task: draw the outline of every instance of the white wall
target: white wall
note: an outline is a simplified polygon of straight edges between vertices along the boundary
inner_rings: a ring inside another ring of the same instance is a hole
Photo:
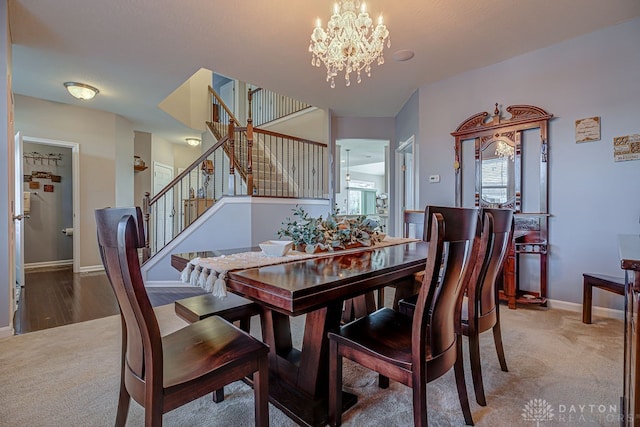
[[[116,184],[123,187],[120,199],[126,205],[133,204],[133,128],[127,121],[111,113],[70,105],[55,103],[25,96],[15,95],[15,129],[30,137],[79,143],[80,187],[79,191],[80,211],[80,269],[87,269],[102,265],[97,246],[94,210],[108,206],[118,206],[116,196]],[[122,146],[121,139],[130,140],[131,149]],[[130,164],[128,171],[121,165]],[[121,176],[116,177],[117,170]]]
[[[640,132],[640,20],[637,19],[461,75],[419,89],[420,178],[424,184],[433,173],[441,176],[440,184],[420,185],[420,204],[454,204],[453,138],[450,134],[463,120],[476,113],[484,111],[493,112],[493,104],[498,101],[504,108],[513,104],[528,104],[541,107],[554,115],[549,131],[549,205],[550,217],[549,298],[577,303],[582,302],[582,272],[594,272],[622,276],[619,266],[616,237],[620,233],[639,234],[640,200],[640,161],[613,162],[612,138]],[[576,144],[574,136],[574,120],[592,116],[601,116],[601,141]],[[607,307],[622,308],[623,299],[610,293],[595,291],[594,304]]]
[[[116,115],[115,120],[115,196],[116,206],[132,206],[134,202],[134,131],[131,122],[124,118]]]
[[[310,108],[302,112],[260,127],[269,130],[317,142],[328,143],[329,137],[329,114],[327,110],[316,108]]]
[[[210,119],[210,113],[208,87],[212,84],[213,72],[202,67],[191,76],[160,103],[158,107],[182,123],[189,128],[205,131],[205,122]]]

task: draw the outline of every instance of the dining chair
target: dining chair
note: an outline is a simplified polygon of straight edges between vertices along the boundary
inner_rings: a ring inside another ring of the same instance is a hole
[[[113,216],[118,211],[106,208],[95,211],[99,247],[104,266],[120,307],[123,330],[124,359],[122,363],[121,384],[115,425],[124,427],[131,397],[145,408],[145,426],[161,426],[163,414],[246,376],[253,376],[255,415],[255,425],[268,426],[268,346],[218,316],[214,316],[191,324],[169,335],[162,336],[142,279],[137,249],[139,245],[139,208],[136,209],[136,217],[126,213],[114,226]]]
[[[424,240],[424,231],[425,213],[421,210],[405,210],[403,213],[403,238],[413,237]],[[396,289],[396,294],[394,298],[393,308],[398,309],[398,302],[405,296],[412,295],[416,293],[422,281],[422,272],[415,274],[415,287],[405,285],[402,291],[398,292],[398,286],[388,285]],[[384,287],[377,290],[378,309],[384,307],[385,289]],[[413,234],[411,232],[413,228]]]
[[[486,402],[482,377],[479,338],[479,334],[489,330],[493,331],[494,342],[500,366],[503,372],[508,372],[503,345],[500,324],[498,290],[497,283],[502,272],[507,256],[508,247],[513,237],[514,224],[513,219],[513,211],[509,209],[483,208],[483,237],[489,241],[480,245],[481,250],[486,247],[486,254],[479,254],[476,266],[480,266],[482,261],[482,270],[475,269],[474,274],[467,290],[467,300],[461,316],[463,334],[469,337],[469,348],[472,376],[477,403],[486,407]]]
[[[260,314],[260,306],[252,301],[235,294],[229,293],[225,299],[214,297],[211,293],[201,295],[181,299],[174,302],[174,309],[177,315],[189,323],[216,315],[232,323],[237,322],[243,331],[250,332],[250,318]],[[118,208],[110,208],[104,211],[103,218],[108,224],[109,228],[115,230],[120,219],[125,215],[132,215],[137,227],[137,248],[145,250],[145,234],[143,216],[140,207],[120,207]],[[124,367],[126,343],[126,330],[123,318],[122,320],[122,363]],[[224,389],[222,388],[213,392],[213,400],[217,403],[224,401]],[[121,378],[121,387],[124,383],[123,377]],[[123,374],[124,369],[120,369]]]
[[[469,353],[473,384],[477,403],[486,407],[486,399],[483,385],[479,341],[479,334],[489,330],[493,330],[494,342],[498,358],[502,371],[508,372],[503,345],[500,325],[498,291],[497,283],[505,263],[509,244],[513,237],[513,211],[509,209],[483,208],[481,212],[482,224],[481,242],[479,248],[478,255],[462,306],[461,321],[461,332],[469,338]],[[400,302],[400,311],[411,316],[418,296],[413,296]]]
[[[384,307],[371,314],[345,325],[335,332],[330,332],[329,421],[332,426],[341,426],[342,414],[342,366],[344,357],[412,388],[414,425],[427,426],[427,384],[454,368],[458,395],[466,424],[473,425],[466,389],[462,359],[462,341],[458,338],[462,297],[465,285],[469,281],[479,244],[476,234],[478,214],[476,209],[456,208],[445,208],[437,213],[433,213],[430,221],[431,237],[428,248],[428,256],[414,316],[410,318],[390,308]]]

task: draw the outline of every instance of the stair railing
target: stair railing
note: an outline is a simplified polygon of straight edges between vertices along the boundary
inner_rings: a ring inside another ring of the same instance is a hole
[[[212,101],[211,121],[206,124],[218,142],[207,150],[157,194],[152,197],[146,192],[143,201],[143,210],[148,239],[142,254],[145,260],[157,253],[222,197],[244,195],[292,198],[326,198],[328,193],[327,145],[254,127],[250,116],[246,127],[237,126],[237,119],[214,90],[209,86]]]
[[[147,240],[143,254],[144,259],[151,257],[172,240],[201,215],[219,199],[227,195],[236,195],[235,188],[230,187],[231,182],[236,183],[235,178],[231,179],[234,172],[232,165],[233,157],[227,156],[227,151],[232,150],[228,146],[233,143],[227,135],[218,141],[175,178],[164,188],[152,197],[147,191],[143,199],[143,211],[147,234]],[[233,124],[229,123],[228,128],[234,133]]]
[[[258,127],[283,118],[312,107],[311,105],[303,102],[274,92],[263,88],[256,88],[254,89],[249,89],[247,98],[248,102],[248,112],[249,118],[252,118],[254,126]]]

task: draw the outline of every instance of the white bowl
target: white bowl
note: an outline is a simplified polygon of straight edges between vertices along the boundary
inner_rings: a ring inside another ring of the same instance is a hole
[[[272,240],[259,243],[259,245],[265,255],[273,257],[278,257],[285,256],[291,249],[293,245],[293,242],[289,240]]]

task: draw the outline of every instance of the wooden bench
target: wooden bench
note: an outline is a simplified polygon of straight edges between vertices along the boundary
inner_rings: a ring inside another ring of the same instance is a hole
[[[175,311],[178,316],[191,323],[216,315],[221,317],[230,322],[239,321],[241,330],[249,332],[249,323],[252,316],[260,314],[260,309],[259,305],[235,294],[229,293],[223,300],[210,294],[206,294],[175,301]]]
[[[584,273],[583,276],[583,323],[588,324],[592,324],[592,289],[595,287],[624,296],[625,288],[625,282],[624,278],[615,277],[606,275],[598,274]]]

